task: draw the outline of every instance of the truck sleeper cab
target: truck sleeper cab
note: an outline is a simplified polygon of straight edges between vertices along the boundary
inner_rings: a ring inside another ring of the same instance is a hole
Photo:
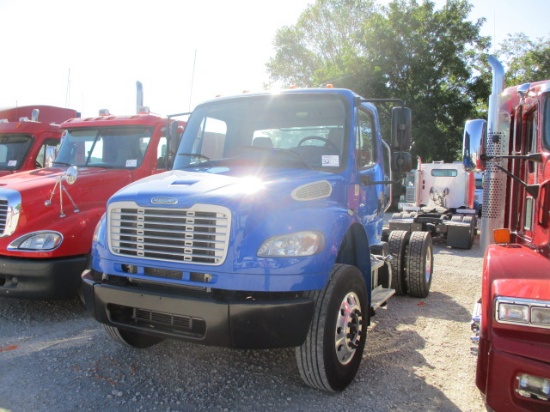
[[[59,125],[66,120],[81,116],[76,110],[52,106],[35,105],[31,106],[22,106],[4,109],[0,109],[0,177],[19,172],[37,169],[50,166],[60,144],[62,130]]]
[[[311,89],[235,96],[210,101],[197,106],[188,121],[172,171],[143,179],[124,188],[109,199],[106,213],[94,235],[91,268],[83,273],[83,291],[87,308],[115,340],[134,347],[148,347],[170,337],[203,344],[249,349],[262,348],[296,347],[296,358],[302,379],[309,385],[327,391],[343,390],[354,378],[361,360],[371,313],[394,293],[388,243],[381,240],[384,213],[391,199],[390,147],[382,141],[376,107],[347,89]],[[427,296],[432,276],[432,248],[429,233],[393,242],[401,248],[397,276],[404,276],[405,252],[410,256],[411,294]],[[406,137],[393,146],[408,148]]]

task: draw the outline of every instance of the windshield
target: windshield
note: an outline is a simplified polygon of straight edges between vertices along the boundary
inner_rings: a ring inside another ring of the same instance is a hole
[[[20,168],[23,163],[32,144],[33,140],[32,136],[20,134],[0,134],[0,170],[14,170]]]
[[[91,128],[67,130],[64,134],[59,152],[53,164],[70,165],[85,167],[128,168],[134,168],[140,166],[149,143],[151,139],[152,129],[147,127],[133,127],[99,128]]]
[[[216,102],[216,101],[199,106],[192,115],[187,125],[174,165],[174,169],[242,165],[259,165],[273,167],[295,167],[316,169],[335,172],[344,166],[347,157],[343,155],[345,148],[344,137],[348,132],[344,127],[348,115],[346,102],[337,94],[290,94],[283,95],[247,96]]]

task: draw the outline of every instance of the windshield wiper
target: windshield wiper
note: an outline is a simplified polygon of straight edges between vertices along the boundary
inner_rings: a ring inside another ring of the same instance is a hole
[[[201,163],[209,162],[210,160],[211,159],[206,156],[201,154],[193,153],[178,153],[178,156],[183,156],[190,157],[198,159],[202,161]]]
[[[53,161],[52,165],[57,164],[67,166],[69,167],[73,165],[71,164],[66,162],[58,161]]]
[[[205,161],[209,161],[211,159],[206,156],[201,154],[195,153],[178,153],[178,156],[182,156],[193,157],[205,160]]]
[[[85,165],[85,167],[89,167],[106,168],[110,169],[115,168],[125,168],[121,166],[119,167],[108,163],[102,162],[98,163],[89,163]]]

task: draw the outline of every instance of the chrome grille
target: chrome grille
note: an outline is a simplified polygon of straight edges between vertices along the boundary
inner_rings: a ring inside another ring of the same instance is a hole
[[[1,188],[0,191],[0,237],[6,237],[11,235],[16,231],[21,209],[21,196],[19,192],[11,189]]]
[[[406,203],[410,203],[415,204],[416,202],[416,187],[412,186],[414,187],[408,187],[406,188],[405,201]]]
[[[221,265],[226,257],[230,223],[230,211],[223,207],[211,205],[196,205],[189,209],[140,207],[132,202],[121,202],[110,205],[108,214],[110,249],[112,253],[118,255],[139,257],[149,259],[182,262],[209,265]]]
[[[7,220],[9,206],[8,208],[8,201],[3,199],[0,199],[0,233],[4,233],[5,232]]]

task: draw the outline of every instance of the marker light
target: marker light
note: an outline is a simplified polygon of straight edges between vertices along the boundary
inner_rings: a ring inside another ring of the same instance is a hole
[[[509,229],[495,229],[493,232],[493,238],[495,243],[499,244],[510,243],[511,241],[511,235]]]

